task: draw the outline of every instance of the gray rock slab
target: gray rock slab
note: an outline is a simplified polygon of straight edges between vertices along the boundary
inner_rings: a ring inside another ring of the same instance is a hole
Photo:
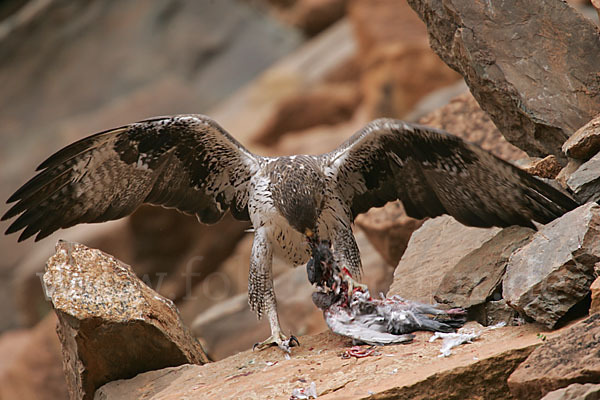
[[[481,246],[499,232],[501,228],[476,228],[464,226],[448,215],[427,220],[417,231],[412,234],[406,250],[394,273],[394,279],[389,289],[388,296],[397,295],[407,299],[431,304],[435,303],[434,295],[446,273],[454,268],[463,257]]]
[[[106,253],[77,244],[61,241],[57,245],[56,254],[49,259],[43,279],[46,292],[52,303],[59,320],[57,332],[62,345],[63,362],[70,398],[92,399],[96,389],[106,383],[117,379],[130,378],[141,372],[189,363],[204,364],[208,359],[199,343],[183,324],[176,308],[171,301],[159,295],[143,283],[128,265],[122,263]]]
[[[531,353],[527,359],[511,374],[508,380],[508,386],[513,397],[519,399],[539,399],[548,393],[557,389],[565,387],[573,383],[589,382],[594,383],[600,382],[600,325],[600,314],[596,314],[576,324],[557,337],[549,339]]]
[[[596,155],[582,165],[574,172],[570,176],[567,181],[567,185],[578,199],[583,202],[596,201],[600,200],[600,153],[597,153]]]
[[[510,142],[533,156],[555,155],[564,159],[561,146],[570,135],[593,118],[600,108],[600,37],[597,26],[562,0],[543,0],[524,2],[513,0],[502,1],[466,0],[408,0],[411,6],[426,23],[431,47],[451,67],[461,73],[475,98]]]
[[[452,269],[445,274],[438,288],[434,297],[439,303],[447,303],[457,307],[466,308],[483,303],[490,299],[501,283],[510,255],[529,241],[533,235],[535,231],[529,228],[514,226],[503,229],[492,238],[484,243],[478,248],[465,255]],[[499,292],[498,297],[491,300],[501,300]]]
[[[541,400],[595,400],[600,399],[600,384],[590,383],[585,384],[575,383],[564,388],[553,391],[545,395]]]
[[[544,226],[535,234],[531,242],[515,252],[510,258],[503,283],[503,295],[508,304],[523,314],[545,325],[549,328],[553,328],[558,320],[574,305],[580,301],[588,294],[594,278],[594,265],[600,261],[600,205],[592,203],[581,206]]]

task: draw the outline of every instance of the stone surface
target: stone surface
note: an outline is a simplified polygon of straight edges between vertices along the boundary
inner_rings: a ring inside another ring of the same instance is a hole
[[[455,307],[467,308],[484,303],[489,299],[497,301],[501,299],[501,284],[509,258],[513,252],[530,241],[535,231],[529,228],[513,226],[504,229],[477,248],[466,255],[449,271],[444,276],[434,296],[435,300],[441,303],[447,303]]]
[[[600,149],[600,115],[597,116],[575,132],[562,146],[562,150],[567,156],[583,160],[587,160],[596,154]]]
[[[490,301],[470,307],[468,314],[468,319],[476,321],[484,326],[492,326],[501,323],[508,325],[521,325],[523,321],[519,317],[517,312],[507,304],[505,300],[501,299],[502,300]]]
[[[581,202],[596,201],[600,200],[600,153],[597,154],[580,166],[577,170],[572,173],[566,181],[567,185]]]
[[[520,159],[526,156],[524,152],[507,141],[496,127],[488,115],[481,108],[473,96],[468,91],[452,99],[449,103],[426,115],[419,119],[419,123],[446,130],[447,131],[468,141],[476,144],[484,149],[505,160],[512,161]]]
[[[196,315],[188,311],[188,315],[195,318],[191,324],[193,333],[204,340],[208,352],[213,359],[217,360],[252,347],[256,343],[265,339],[269,334],[269,325],[266,319],[258,320],[255,313],[250,310],[247,301],[247,291],[248,258],[244,255],[235,258],[245,265],[239,265],[237,269],[239,275],[233,282],[245,282],[243,291],[232,297],[218,303]],[[304,265],[291,270],[289,264],[275,258],[273,268],[276,278],[274,282],[280,320],[285,333],[297,335],[302,344],[304,335],[317,333],[326,329],[321,311],[312,304],[311,297],[314,287],[310,285]],[[357,231],[356,237],[362,259],[364,272],[362,282],[368,285],[372,293],[378,296],[380,292],[386,292],[391,282],[393,270],[370,244],[363,232]],[[243,254],[246,246],[240,246]],[[203,301],[201,297],[193,302]],[[227,267],[232,266],[226,262]]]
[[[105,253],[75,243],[58,242],[55,254],[48,261],[43,279],[46,292],[52,302],[59,321],[58,333],[62,346],[64,370],[71,398],[91,399],[99,386],[114,379],[133,377],[140,372],[188,363],[204,364],[208,360],[200,345],[182,323],[177,310],[171,301],[160,296],[136,277],[131,268]]]
[[[545,325],[549,328],[553,328],[559,319],[574,305],[583,299],[589,292],[590,286],[594,279],[594,264],[600,261],[600,205],[591,203],[579,207],[544,226],[535,234],[531,242],[515,252],[510,258],[503,284],[503,294],[508,304],[530,318]]]
[[[562,167],[554,155],[550,155],[546,157],[535,161],[523,168],[529,173],[533,175],[548,179],[554,179],[559,174],[562,169]]]
[[[294,388],[306,388],[314,381],[319,400],[347,399],[429,399],[433,398],[456,399],[472,398],[509,399],[506,378],[540,342],[532,325],[489,330],[472,343],[453,348],[451,357],[439,358],[441,341],[429,342],[430,333],[418,332],[413,344],[377,347],[377,354],[360,359],[340,357],[352,342],[328,332],[303,338],[301,346],[292,349],[291,359],[286,359],[279,349],[273,348],[259,352],[245,351],[223,360],[201,366],[188,365],[140,374],[132,379],[108,383],[98,390],[96,399],[120,398],[124,399],[143,398],[149,400],[191,398],[256,399],[289,399]],[[474,324],[469,324],[470,329],[482,329]]]
[[[394,273],[394,279],[387,296],[398,295],[407,299],[431,304],[435,302],[433,297],[446,273],[454,268],[465,255],[480,247],[499,232],[500,228],[476,228],[464,226],[449,216],[442,216],[433,219],[427,220],[411,237],[406,250]]]
[[[345,15],[347,0],[288,0],[280,1],[266,0],[275,6],[276,13],[285,22],[299,28],[308,36],[313,36],[319,33],[341,18]]]
[[[545,395],[541,400],[596,400],[600,398],[600,384],[595,384],[591,383],[585,384],[574,383],[564,388],[553,391]]]
[[[0,395],[0,399],[7,400],[13,399],[28,400],[47,400],[68,399],[68,392],[62,365],[61,345],[56,334],[57,317],[52,312],[31,329],[6,332],[0,336]]]
[[[360,215],[355,219],[355,223],[367,236],[372,245],[377,249],[390,266],[395,267],[398,263],[405,251],[412,233],[422,225],[424,221],[412,218],[407,215],[401,202],[397,201],[388,203],[384,207],[378,208],[373,208],[366,213]]]
[[[479,103],[510,142],[533,156],[553,154],[559,158],[563,157],[561,146],[571,134],[594,117],[600,108],[600,83],[597,78],[600,68],[600,37],[596,26],[564,2],[557,0],[534,1],[523,4],[515,0],[496,2],[457,0],[408,0],[410,4],[427,25],[431,47],[451,67],[461,73]]]
[[[539,347],[513,372],[508,380],[508,385],[513,396],[519,399],[539,399],[549,392],[569,385],[573,383],[600,383],[600,359],[598,355],[600,351],[600,314],[596,314],[578,323],[558,336],[547,340],[543,345]]]
[[[590,287],[591,293],[591,303],[589,312],[590,314],[591,315],[596,313],[600,313],[600,277],[597,277],[594,281]],[[596,266],[600,267],[600,265]]]
[[[361,84],[364,100],[370,119],[378,117],[391,117],[400,118],[406,115],[422,97],[436,89],[456,82],[460,77],[443,63],[428,46],[426,32],[424,25],[406,3],[393,0],[354,0],[349,3],[348,12],[358,43],[358,56],[362,67]]]

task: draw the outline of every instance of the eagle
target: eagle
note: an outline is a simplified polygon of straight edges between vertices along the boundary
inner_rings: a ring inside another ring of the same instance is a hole
[[[190,114],[152,118],[95,134],[75,142],[52,155],[37,167],[38,173],[11,196],[7,202],[15,203],[0,219],[5,220],[17,217],[7,229],[6,235],[23,229],[18,241],[34,236],[37,241],[60,229],[83,223],[96,223],[125,217],[145,203],[172,208],[196,216],[201,223],[214,224],[229,210],[236,219],[252,222],[254,235],[249,268],[248,303],[259,319],[266,314],[272,335],[258,346],[259,350],[274,344],[286,350],[292,341],[283,334],[277,312],[272,271],[272,256],[277,253],[294,266],[305,264],[311,257],[311,244],[323,240],[331,241],[337,263],[346,267],[354,278],[361,279],[361,258],[351,227],[356,215],[394,200],[401,200],[408,215],[418,219],[448,214],[465,225],[479,227],[520,225],[535,228],[533,221],[545,224],[579,205],[573,198],[484,150],[444,131],[392,119],[373,120],[333,151],[324,154],[265,157],[250,152],[212,119],[203,115]]]

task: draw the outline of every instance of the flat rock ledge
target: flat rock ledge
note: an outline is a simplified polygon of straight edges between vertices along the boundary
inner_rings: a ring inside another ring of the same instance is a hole
[[[184,325],[174,304],[169,300],[159,295],[137,278],[131,267],[98,250],[74,243],[59,241],[56,247],[56,253],[48,260],[43,278],[46,293],[52,303],[58,318],[57,332],[62,345],[63,361],[70,399],[92,399],[97,388],[106,383],[117,379],[130,378],[142,372],[185,364],[205,364],[208,359],[201,346]]]
[[[319,400],[347,399],[511,399],[506,379],[542,341],[538,336],[539,328],[533,325],[513,326],[484,331],[482,326],[472,322],[465,328],[484,333],[471,343],[454,348],[450,357],[440,357],[441,341],[429,342],[431,332],[416,332],[416,339],[411,344],[376,347],[374,354],[363,358],[343,357],[344,352],[352,346],[351,340],[326,332],[317,335],[300,337],[301,346],[293,348],[289,360],[276,348],[257,351],[248,350],[222,360],[204,365],[187,365],[143,373],[131,379],[115,381],[102,386],[96,393],[95,400],[124,399],[158,400],[192,398],[221,399],[289,399],[294,389],[308,388],[314,382]]]

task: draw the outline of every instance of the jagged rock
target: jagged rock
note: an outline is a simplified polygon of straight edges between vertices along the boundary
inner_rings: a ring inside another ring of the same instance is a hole
[[[466,92],[452,99],[448,104],[420,118],[419,123],[446,130],[451,133],[460,137],[463,139],[476,144],[503,159],[511,161],[517,160],[527,156],[524,152],[510,143],[505,139],[486,113],[481,108],[470,92]]]
[[[371,243],[379,252],[388,263],[391,266],[395,267],[398,263],[405,251],[412,233],[422,225],[424,221],[412,218],[407,215],[401,202],[397,201],[387,203],[384,207],[378,208],[373,208],[366,213],[359,215],[355,220],[356,226],[363,230]]]
[[[348,12],[359,45],[358,56],[362,66],[361,86],[364,96],[364,102],[371,119],[378,117],[391,117],[400,118],[407,114],[422,97],[436,89],[456,82],[461,77],[445,65],[427,45],[426,32],[424,25],[405,3],[392,0],[354,0],[349,3]]]
[[[535,231],[529,228],[514,226],[503,229],[490,239],[477,248],[466,255],[449,271],[444,276],[434,296],[437,302],[450,304],[455,307],[467,308],[484,303],[489,299],[498,301],[502,298],[499,289],[509,258],[513,252],[530,241]]]
[[[594,278],[594,264],[600,261],[600,205],[591,203],[579,207],[544,226],[535,234],[531,242],[515,252],[510,258],[503,284],[503,294],[508,304],[527,316],[545,325],[549,328],[553,328],[559,319],[573,306],[587,295]]]
[[[67,387],[61,363],[61,346],[56,333],[57,318],[52,312],[31,329],[5,332],[0,337],[0,352],[2,356],[0,360],[0,399],[7,400],[13,399],[28,400],[45,400],[68,399]]]
[[[596,383],[600,382],[600,358],[598,354],[600,350],[600,314],[596,314],[576,324],[559,336],[549,339],[541,346],[534,350],[524,363],[519,366],[511,375],[508,380],[508,385],[513,396],[519,399],[539,399],[549,392],[567,386],[572,383],[592,382]]]
[[[559,183],[561,187],[565,189],[568,188],[567,182],[571,175],[584,163],[580,160],[574,159],[569,159],[566,166],[559,172],[555,179],[557,183]]]
[[[600,115],[597,116],[575,132],[563,145],[562,149],[565,154],[570,157],[582,160],[587,160],[596,154],[600,149]]]
[[[473,306],[469,309],[468,318],[476,321],[484,326],[491,326],[499,323],[503,323],[507,325],[518,325],[522,322],[519,321],[518,314],[512,307],[508,306],[505,299],[494,301],[490,301],[477,305]]]
[[[557,0],[532,1],[525,4],[515,0],[497,2],[453,0],[408,0],[411,6],[427,24],[431,48],[451,67],[461,73],[481,107],[487,112],[509,142],[524,150],[530,155],[543,157],[551,153],[562,159],[561,145],[572,133],[594,117],[600,108],[600,85],[596,77],[600,69],[600,36],[595,25],[564,2]],[[528,21],[524,25],[518,21]]]
[[[61,241],[56,246],[56,254],[49,259],[43,279],[46,292],[52,303],[59,320],[58,333],[62,346],[64,370],[71,398],[91,399],[99,386],[112,380],[131,377],[144,371],[190,363],[202,364],[209,362],[200,345],[182,323],[177,310],[171,301],[160,296],[137,278],[131,268],[105,253],[78,244]]]
[[[590,309],[589,311],[590,315],[597,313],[600,313],[600,277],[599,277],[594,280],[594,281],[590,287],[591,293],[591,302]],[[600,267],[599,263],[597,266]]]
[[[562,167],[554,155],[550,155],[546,157],[532,162],[528,165],[523,168],[525,170],[529,173],[533,175],[548,179],[554,179],[559,174],[562,169]]]
[[[597,154],[579,167],[576,171],[571,174],[566,182],[568,187],[569,187],[577,198],[582,202],[596,201],[600,200],[600,153]]]
[[[592,400],[600,398],[600,384],[589,383],[587,384],[574,383],[564,388],[553,391],[545,395],[541,400]]]
[[[223,360],[201,366],[188,365],[140,374],[132,379],[110,382],[97,391],[97,400],[142,398],[148,400],[189,398],[256,399],[288,399],[295,388],[305,388],[314,381],[319,398],[350,399],[468,399],[473,398],[508,399],[507,377],[531,352],[540,341],[531,326],[507,327],[483,332],[480,338],[471,343],[454,348],[450,357],[440,358],[441,341],[428,342],[429,333],[417,332],[415,340],[412,344],[377,347],[377,354],[357,360],[340,357],[352,342],[329,332],[302,338],[300,347],[293,348],[291,358],[287,361],[279,349],[275,348],[259,352],[245,351]]]
[[[449,216],[443,216],[428,220],[411,236],[406,250],[394,273],[394,279],[387,296],[399,295],[405,299],[434,304],[434,295],[446,273],[454,268],[465,255],[480,247],[499,232],[500,228],[477,228],[464,226]]]

